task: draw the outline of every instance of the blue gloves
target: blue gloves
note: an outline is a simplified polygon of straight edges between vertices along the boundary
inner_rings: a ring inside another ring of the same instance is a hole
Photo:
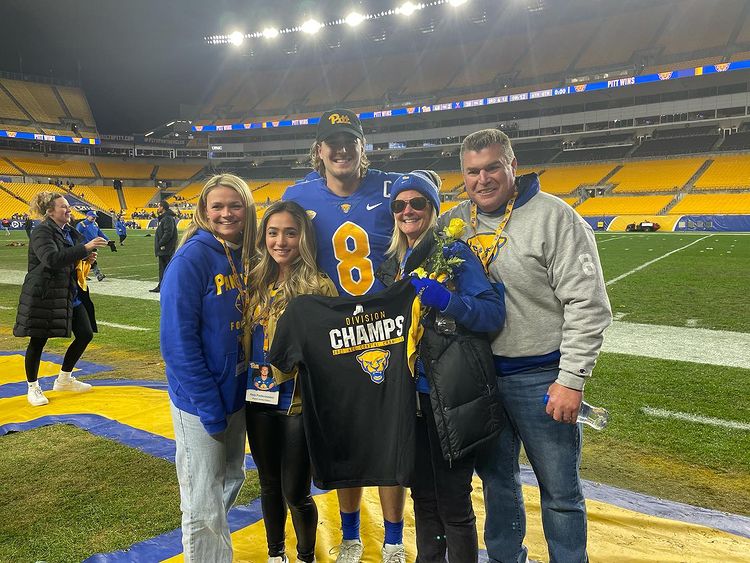
[[[434,307],[441,311],[445,310],[450,301],[451,292],[440,283],[435,280],[427,278],[410,277],[410,281],[419,295],[421,291],[421,301],[424,306]]]

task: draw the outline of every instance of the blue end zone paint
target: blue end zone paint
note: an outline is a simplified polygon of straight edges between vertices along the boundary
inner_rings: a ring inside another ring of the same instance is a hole
[[[55,415],[45,416],[23,423],[11,423],[0,426],[0,436],[10,432],[19,432],[56,424],[70,424],[95,435],[109,439],[130,447],[135,448],[148,454],[174,463],[175,451],[174,441],[121,423],[96,414],[75,414],[73,415]]]
[[[750,538],[750,518],[744,516],[721,512],[663,499],[590,481],[582,480],[584,496],[588,500],[595,500],[647,515],[700,525],[748,538]],[[521,480],[523,484],[538,487],[538,483],[531,467],[521,465]]]
[[[91,375],[106,371],[111,371],[113,368],[109,366],[97,364],[90,362],[80,360],[75,364],[79,371],[75,372],[76,377],[80,376]],[[25,381],[17,382],[0,385],[0,398],[7,398],[26,394],[28,388]],[[43,390],[51,390],[56,375],[38,378],[38,380]],[[42,356],[41,360],[61,364],[64,356],[44,352]],[[0,351],[0,356],[6,356],[17,355],[25,357],[25,350],[23,351]]]
[[[83,563],[151,563],[170,558],[183,552],[181,543],[182,535],[180,529],[135,544],[126,550],[107,553],[96,554],[86,559]],[[258,522],[262,519],[262,512],[259,498],[247,505],[235,506],[229,511],[228,518],[230,531],[234,532]]]

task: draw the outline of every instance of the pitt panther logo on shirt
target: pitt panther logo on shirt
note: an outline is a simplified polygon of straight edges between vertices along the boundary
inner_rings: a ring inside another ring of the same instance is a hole
[[[332,125],[341,124],[351,124],[350,117],[346,115],[342,115],[335,113],[327,117]]]
[[[496,235],[493,233],[481,233],[467,239],[467,243],[477,257],[484,262],[482,259],[485,253],[492,252],[492,254],[486,264],[492,264],[501,248],[508,242],[506,237],[501,236],[496,248],[492,249],[491,247]]]
[[[384,373],[388,366],[388,362],[390,355],[390,351],[379,349],[370,349],[358,354],[356,357],[363,371],[370,376],[372,382],[378,384],[384,382]]]

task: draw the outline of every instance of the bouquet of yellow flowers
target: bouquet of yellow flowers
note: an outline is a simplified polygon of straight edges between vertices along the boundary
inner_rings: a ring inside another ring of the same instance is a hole
[[[421,278],[427,278],[434,279],[441,283],[448,283],[454,276],[454,268],[460,265],[464,260],[458,257],[446,257],[441,250],[433,254],[423,267],[417,268],[411,272],[411,275]],[[440,231],[435,231],[434,236],[439,248],[445,247],[459,240],[466,226],[464,221],[459,218],[453,218],[445,228]]]

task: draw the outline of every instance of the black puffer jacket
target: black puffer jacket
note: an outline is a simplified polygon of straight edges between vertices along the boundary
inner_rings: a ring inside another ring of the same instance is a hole
[[[177,245],[177,231],[176,214],[170,209],[166,209],[158,218],[158,225],[155,234],[154,245],[155,243],[155,256],[171,256],[175,253]]]
[[[498,434],[506,422],[501,408],[496,382],[496,374],[488,334],[471,331],[457,323],[455,334],[444,334],[435,329],[436,312],[432,310],[422,321],[425,331],[419,345],[419,353],[430,387],[430,399],[444,458],[449,461],[460,459],[475,448]],[[430,231],[410,254],[405,266],[405,271],[410,272],[422,265],[434,252],[443,251],[434,241],[433,235]],[[382,264],[376,275],[385,285],[392,285],[398,272],[398,264],[394,257]]]
[[[71,246],[56,223],[48,218],[35,227],[30,236],[28,258],[28,272],[23,283],[13,334],[18,337],[70,337],[72,324],[72,300],[77,282],[75,275],[75,264],[88,256],[81,235],[74,229],[69,229],[75,244]],[[90,304],[87,292],[81,292],[82,302]],[[92,316],[93,308],[86,307]]]

